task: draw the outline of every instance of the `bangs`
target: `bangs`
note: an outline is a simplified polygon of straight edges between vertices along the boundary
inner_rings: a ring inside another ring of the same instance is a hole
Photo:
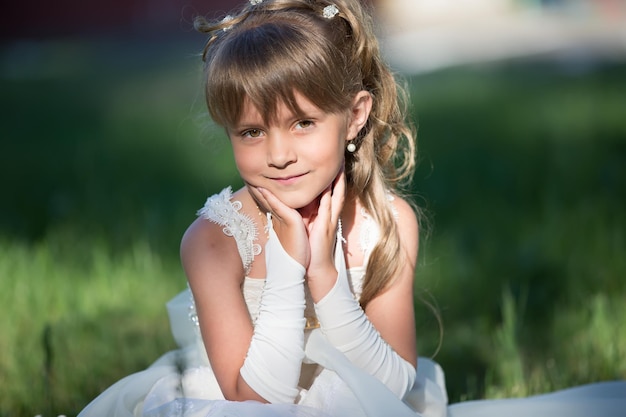
[[[328,113],[337,113],[347,108],[352,96],[351,91],[357,92],[359,86],[345,86],[343,80],[349,78],[335,72],[338,67],[345,71],[349,67],[335,47],[329,47],[315,33],[319,30],[304,22],[291,21],[283,19],[274,22],[268,19],[258,26],[248,21],[225,34],[210,53],[207,62],[206,96],[208,109],[214,121],[223,126],[234,126],[240,120],[244,102],[248,100],[259,112],[267,124],[275,121],[279,105],[283,104],[299,117],[303,115],[295,100],[295,92],[300,93],[319,108]]]

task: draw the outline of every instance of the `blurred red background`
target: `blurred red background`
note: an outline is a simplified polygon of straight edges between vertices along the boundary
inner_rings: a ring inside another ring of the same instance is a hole
[[[5,3],[0,18],[0,36],[5,39],[10,38],[37,38],[60,37],[90,34],[95,35],[118,33],[126,35],[151,36],[157,33],[183,31],[189,26],[188,20],[197,14],[217,16],[236,7],[240,2],[236,0],[111,0],[103,1],[63,0],[50,1],[40,0],[27,0],[19,2],[15,1]]]
[[[199,14],[209,17],[219,18],[242,4],[245,0],[111,0],[104,1],[62,0],[49,1],[42,0],[4,2],[0,15],[0,38],[5,40],[19,38],[38,39],[52,37],[61,37],[81,35],[98,35],[115,33],[133,36],[148,37],[166,33],[169,34],[184,33],[189,32],[192,18]]]

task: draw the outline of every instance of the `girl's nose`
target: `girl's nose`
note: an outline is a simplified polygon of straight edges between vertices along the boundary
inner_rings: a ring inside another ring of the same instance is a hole
[[[268,144],[267,149],[267,162],[269,166],[280,168],[284,168],[297,160],[297,156],[290,137],[286,134],[274,134],[266,140]]]

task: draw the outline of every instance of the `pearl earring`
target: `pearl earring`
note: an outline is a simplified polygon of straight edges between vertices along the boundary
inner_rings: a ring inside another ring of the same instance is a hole
[[[356,148],[356,145],[352,142],[348,144],[346,148],[348,152],[352,153],[355,152]]]

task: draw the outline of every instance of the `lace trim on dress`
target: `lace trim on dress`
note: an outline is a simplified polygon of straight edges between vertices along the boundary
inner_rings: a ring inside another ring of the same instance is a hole
[[[253,220],[247,215],[240,212],[243,204],[239,201],[231,201],[232,195],[232,190],[230,186],[219,193],[208,198],[203,208],[196,213],[206,219],[223,226],[223,232],[228,236],[234,237],[236,242],[246,275],[248,274],[255,256],[261,254],[261,247],[258,243],[254,243],[258,236],[258,232]]]

